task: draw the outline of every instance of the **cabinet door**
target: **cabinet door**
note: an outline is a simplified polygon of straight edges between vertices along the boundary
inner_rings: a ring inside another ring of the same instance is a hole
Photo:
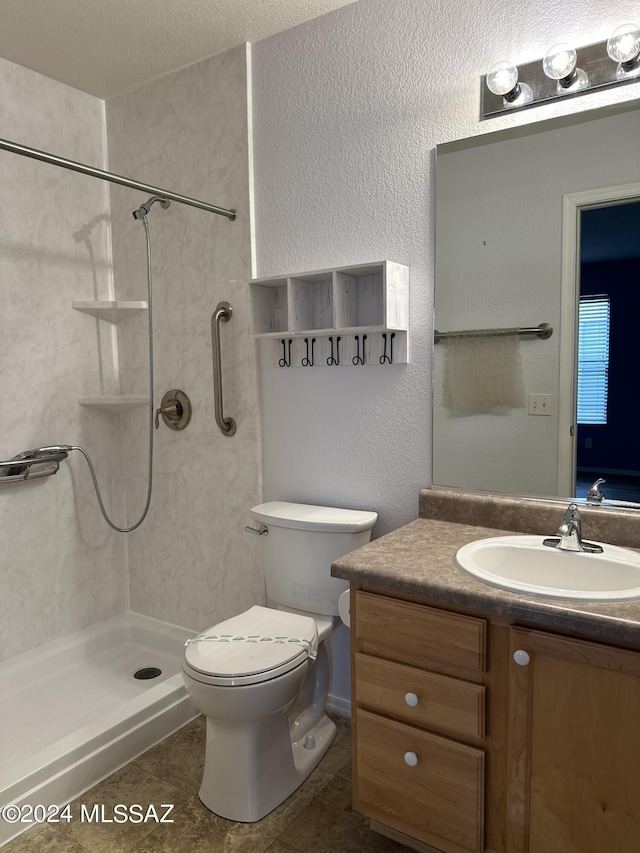
[[[640,654],[607,646],[514,627],[510,632],[511,668],[510,672],[509,773],[507,836],[507,853],[638,853],[640,846]]]

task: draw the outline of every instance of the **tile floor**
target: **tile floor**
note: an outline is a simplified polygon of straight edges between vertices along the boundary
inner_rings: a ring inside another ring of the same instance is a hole
[[[201,804],[197,795],[203,766],[205,729],[204,717],[200,717],[91,789],[71,804],[72,821],[35,827],[2,847],[2,853],[265,853],[355,853],[360,850],[369,853],[406,853],[407,848],[370,830],[365,819],[351,809],[350,725],[346,718],[334,717],[338,730],[334,742],[316,769],[301,787],[279,807],[256,824],[246,824],[227,821],[212,814]],[[174,803],[173,824],[139,823],[89,823],[79,821],[82,803],[86,814],[95,805],[104,805],[106,816],[112,815],[112,805]]]

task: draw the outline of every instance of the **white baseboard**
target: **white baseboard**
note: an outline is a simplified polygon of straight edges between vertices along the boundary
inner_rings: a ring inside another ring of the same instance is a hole
[[[326,706],[327,710],[331,711],[340,716],[351,718],[351,704],[350,700],[329,694],[327,700]]]

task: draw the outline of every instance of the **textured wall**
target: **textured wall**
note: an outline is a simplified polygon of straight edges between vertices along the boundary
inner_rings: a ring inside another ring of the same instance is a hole
[[[263,407],[265,496],[309,499],[379,510],[378,534],[417,516],[417,489],[431,481],[431,352],[434,221],[434,148],[438,143],[612,101],[637,97],[637,85],[479,124],[479,78],[494,61],[507,55],[524,62],[543,55],[548,46],[561,38],[574,39],[578,45],[599,40],[636,11],[630,2],[612,9],[602,0],[572,0],[566,4],[527,2],[505,20],[493,2],[476,3],[472,14],[463,2],[425,4],[416,0],[362,0],[355,4],[261,42],[253,47],[257,267],[260,276],[387,258],[409,265],[411,273],[411,365],[389,371],[375,367],[340,370],[282,370],[271,366],[271,347],[263,344],[261,378]],[[456,30],[462,50],[452,46]]]
[[[155,434],[156,454],[153,497],[148,520],[127,539],[132,610],[197,629],[205,628],[262,600],[262,581],[255,554],[256,538],[243,533],[250,507],[261,499],[255,347],[248,337],[248,280],[251,276],[247,79],[247,48],[243,46],[214,57],[107,102],[110,169],[239,212],[235,221],[174,203],[166,210],[155,204],[149,216],[154,274],[155,404],[171,388],[183,389],[191,399],[194,417],[184,432],[169,431],[163,424]],[[134,221],[130,214],[146,197],[115,187],[112,192],[115,287],[119,298],[144,299],[146,290],[143,224]],[[123,418],[128,523],[133,523],[144,505],[146,478],[147,414],[141,410]],[[122,391],[145,394],[148,386],[145,319],[137,318],[119,327]],[[221,327],[225,413],[237,420],[237,435],[224,438],[214,422],[210,317],[220,299],[232,303],[233,318]]]
[[[510,57],[523,63],[543,56],[548,46],[561,39],[575,40],[578,45],[605,39],[616,26],[638,13],[631,0],[612,6],[604,0],[570,0],[562,5],[549,0],[528,0],[509,11],[491,0],[474,3],[410,0],[362,0],[354,4],[253,46],[253,62],[257,273],[264,276],[388,258],[410,266],[411,364],[390,370],[373,367],[339,370],[282,370],[271,366],[271,346],[261,347],[261,385],[265,498],[296,499],[372,509],[381,513],[376,533],[385,532],[417,516],[417,490],[431,483],[431,349],[434,266],[434,149],[438,143],[637,96],[638,84],[479,124],[479,78],[495,60]],[[345,655],[337,654],[344,673]],[[345,678],[339,690],[349,693]]]
[[[111,279],[108,230],[109,195],[103,182],[0,151],[0,277],[2,300],[0,315],[0,381],[4,401],[0,418],[0,458],[5,459],[33,447],[58,443],[83,444],[94,457],[107,502],[115,499],[120,457],[119,425],[109,416],[80,407],[76,397],[99,394],[113,382],[113,343],[110,333],[90,317],[71,309],[72,299],[109,299]],[[100,518],[85,461],[74,453],[55,476],[32,484],[0,487],[0,657],[6,658],[122,611],[126,606],[126,575],[123,538],[108,530]],[[0,59],[0,119],[5,139],[104,168],[104,110],[100,100]]]

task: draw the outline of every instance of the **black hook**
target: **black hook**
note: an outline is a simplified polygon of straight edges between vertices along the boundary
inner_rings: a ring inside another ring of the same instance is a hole
[[[384,351],[383,355],[379,359],[380,364],[386,364],[384,363],[393,364],[393,338],[395,337],[395,333],[391,333],[389,342],[390,346],[390,354],[391,355],[387,356],[387,334],[383,332],[382,336],[384,340]]]
[[[366,334],[362,336],[362,355],[360,355],[360,347],[359,336],[355,334],[355,338],[357,350],[357,354],[353,357],[352,362],[353,365],[357,365],[359,364],[364,365],[365,361],[365,342],[367,338]]]
[[[306,353],[306,357],[301,360],[302,366],[314,366],[314,345],[316,340],[315,337],[311,339],[311,358],[309,358],[309,339],[305,337]]]
[[[292,339],[284,340],[286,339],[281,339],[281,343],[283,348],[283,354],[282,358],[280,358],[278,363],[280,367],[289,367],[291,364],[291,349]],[[288,360],[287,357],[287,343],[288,345]]]
[[[340,335],[336,337],[336,354],[334,358],[334,341],[333,336],[329,336],[329,340],[331,345],[331,354],[329,358],[327,358],[327,366],[339,365],[340,363],[339,344],[341,339]]]

